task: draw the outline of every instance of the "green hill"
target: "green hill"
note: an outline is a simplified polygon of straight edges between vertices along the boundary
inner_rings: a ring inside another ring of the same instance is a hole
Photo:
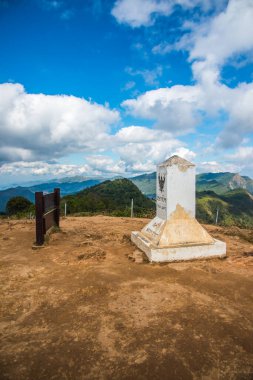
[[[106,212],[115,215],[130,216],[130,211],[131,199],[134,199],[134,211],[135,215],[146,215],[155,209],[155,203],[144,196],[138,188],[128,179],[123,178],[121,179],[116,179],[112,181],[109,180],[97,185],[84,190],[74,195],[65,196],[63,199],[63,204],[66,200],[67,204],[68,213],[93,212]]]
[[[21,187],[17,187],[15,188],[11,188],[4,190],[0,191],[0,212],[5,212],[6,210],[6,205],[9,200],[14,197],[21,196],[27,199],[32,202],[34,202],[34,194],[30,189]]]
[[[218,208],[218,223],[225,226],[229,226],[236,225],[236,226],[249,228],[253,227],[253,196],[245,190],[241,189],[235,189],[237,190],[232,190],[222,195],[219,195],[212,191],[197,192],[196,213],[197,219],[202,222],[207,223],[215,223],[216,215]]]

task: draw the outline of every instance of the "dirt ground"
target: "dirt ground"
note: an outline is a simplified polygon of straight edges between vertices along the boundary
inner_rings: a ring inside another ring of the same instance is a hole
[[[148,221],[144,219],[116,218],[101,216],[89,217],[69,217],[62,220],[62,230],[51,235],[45,248],[37,250],[32,249],[34,238],[34,221],[0,221],[1,311],[0,379],[22,380],[59,379],[81,380],[86,379],[154,379],[248,380],[253,379],[253,232],[249,230],[228,229],[212,226],[205,226],[212,235],[226,241],[228,248],[228,258],[166,264],[135,263],[128,258],[135,249],[130,240],[130,231],[140,229]]]

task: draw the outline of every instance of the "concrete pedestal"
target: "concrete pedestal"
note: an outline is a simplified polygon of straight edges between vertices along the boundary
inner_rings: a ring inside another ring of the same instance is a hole
[[[131,239],[134,244],[147,255],[150,261],[159,262],[167,262],[226,256],[226,244],[211,237],[208,233],[198,222],[195,218],[195,166],[191,163],[177,156],[174,156],[157,166],[157,210],[156,217],[152,220],[139,232],[136,231],[132,232]]]
[[[189,245],[165,247],[159,247],[155,245],[146,237],[140,232],[134,231],[131,235],[131,239],[134,244],[147,255],[148,259],[152,262],[169,262],[211,258],[217,257],[221,258],[226,256],[226,244],[223,242],[216,239],[213,240],[213,243],[208,244],[194,245]]]

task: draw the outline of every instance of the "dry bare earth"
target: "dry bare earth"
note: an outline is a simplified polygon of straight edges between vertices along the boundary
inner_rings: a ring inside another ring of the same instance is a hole
[[[49,244],[41,250],[32,250],[34,235],[34,223],[29,221],[0,221],[1,288],[1,343],[0,354],[1,366],[0,379],[29,379],[178,379],[253,379],[253,260],[252,231],[206,227],[213,235],[226,241],[228,245],[228,259],[168,264],[137,264],[128,259],[135,249],[129,239],[131,231],[141,228],[148,220],[96,216],[96,217],[69,218],[62,220],[62,231],[51,235]]]

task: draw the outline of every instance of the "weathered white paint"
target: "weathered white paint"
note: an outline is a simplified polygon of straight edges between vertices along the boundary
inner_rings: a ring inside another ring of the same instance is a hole
[[[199,224],[195,218],[195,165],[177,156],[174,156],[157,166],[157,216],[144,227],[141,232],[132,232],[131,239],[141,250],[145,252],[151,261],[167,261],[190,260],[197,258],[210,257],[218,256],[223,257],[226,253],[226,244],[212,238],[204,228]]]
[[[195,166],[187,161],[174,155],[172,158],[157,166],[157,179],[156,183],[157,205],[157,216],[162,219],[167,220],[169,219],[171,214],[175,211],[177,204],[181,205],[190,216],[195,217]]]

